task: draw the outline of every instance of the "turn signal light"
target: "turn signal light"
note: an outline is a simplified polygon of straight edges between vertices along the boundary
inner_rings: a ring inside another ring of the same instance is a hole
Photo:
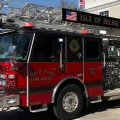
[[[15,75],[13,74],[11,74],[7,76],[9,77],[7,78],[11,79],[15,79]]]
[[[13,81],[9,81],[8,84],[8,86],[15,86],[15,82]]]

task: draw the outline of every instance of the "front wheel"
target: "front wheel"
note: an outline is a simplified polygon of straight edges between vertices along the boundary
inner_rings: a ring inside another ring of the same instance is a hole
[[[56,102],[53,108],[54,112],[58,119],[63,120],[70,120],[78,117],[80,114],[82,110],[83,106],[83,93],[79,87],[80,86],[78,86],[74,84],[71,84],[62,89],[57,98],[56,97]]]

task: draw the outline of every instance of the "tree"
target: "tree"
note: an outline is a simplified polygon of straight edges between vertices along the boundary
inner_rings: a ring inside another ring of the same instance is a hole
[[[77,10],[77,6],[72,2],[66,2],[63,0],[61,0],[60,3],[60,8],[65,8]]]

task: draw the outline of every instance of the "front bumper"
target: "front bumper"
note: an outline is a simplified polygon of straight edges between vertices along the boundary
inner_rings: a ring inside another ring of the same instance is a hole
[[[14,95],[10,96],[0,95],[0,108],[5,108],[10,107],[19,106],[20,104],[20,99],[18,95]]]

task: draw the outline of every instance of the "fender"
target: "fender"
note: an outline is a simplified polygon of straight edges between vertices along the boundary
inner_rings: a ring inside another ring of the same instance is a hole
[[[52,93],[51,102],[52,103],[54,103],[56,94],[60,86],[66,81],[72,78],[73,79],[75,79],[79,81],[83,86],[85,90],[85,94],[86,98],[88,98],[88,94],[87,89],[83,82],[81,81],[83,80],[81,80],[76,77],[69,77],[62,79],[54,88]]]

